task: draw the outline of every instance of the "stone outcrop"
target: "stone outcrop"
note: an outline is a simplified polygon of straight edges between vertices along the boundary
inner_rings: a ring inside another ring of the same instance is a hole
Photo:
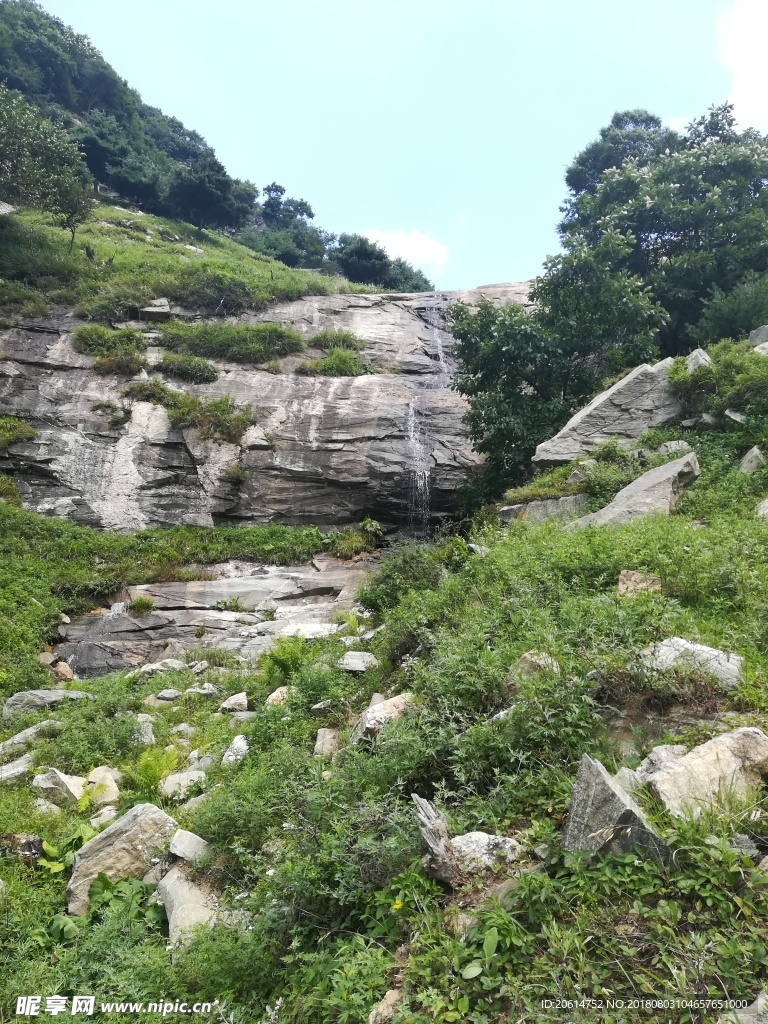
[[[68,699],[76,700],[93,696],[84,692],[75,690],[45,689],[38,689],[18,692],[7,699],[3,707],[3,716],[7,718],[46,709]]]
[[[678,459],[648,471],[621,490],[609,504],[603,508],[568,524],[568,528],[582,528],[588,526],[620,525],[638,517],[654,514],[671,514],[681,494],[700,474],[699,464],[695,454],[691,453]]]
[[[70,335],[78,322],[67,312],[0,331],[0,403],[5,413],[21,417],[36,429],[36,439],[12,445],[0,454],[0,470],[13,475],[26,506],[43,513],[115,530],[133,530],[153,525],[207,525],[226,521],[340,524],[370,515],[390,523],[442,516],[453,508],[456,490],[481,458],[473,451],[462,420],[466,403],[448,384],[455,364],[443,309],[458,298],[476,304],[483,295],[495,302],[526,301],[526,285],[505,285],[464,293],[313,296],[240,317],[240,322],[278,322],[298,330],[310,344],[313,335],[325,329],[349,330],[366,342],[360,357],[376,371],[365,376],[341,378],[297,376],[297,363],[324,354],[317,349],[283,359],[279,373],[219,360],[217,382],[184,386],[200,398],[229,397],[239,405],[249,404],[258,420],[239,445],[202,440],[195,429],[173,429],[163,408],[143,401],[127,402],[122,395],[125,379],[95,374],[91,357],[74,351]],[[223,469],[236,462],[246,479],[238,485],[223,478]],[[415,508],[421,481],[428,493],[428,507]],[[149,348],[149,361],[159,362],[161,350]]]
[[[24,778],[31,771],[33,759],[31,754],[25,754],[20,757],[12,761],[0,766],[0,785],[12,783]]]
[[[50,768],[47,772],[36,775],[32,782],[32,788],[38,791],[43,797],[60,806],[76,805],[84,794],[86,782],[84,778],[77,776],[71,776],[62,772],[55,768]]]
[[[743,659],[740,655],[730,653],[678,637],[673,637],[651,645],[641,653],[641,661],[645,668],[653,672],[667,671],[674,668],[691,669],[714,678],[726,689],[732,689],[738,686],[742,679]]]
[[[52,735],[64,730],[64,724],[53,719],[49,719],[23,730],[6,740],[0,743],[0,758],[16,750],[22,749],[31,743],[39,736]]]
[[[366,709],[361,715],[350,737],[350,744],[355,746],[361,739],[374,737],[385,725],[397,718],[401,717],[404,712],[413,706],[413,698],[411,693],[404,693],[388,699],[380,701]]]
[[[68,912],[73,915],[85,914],[88,909],[88,891],[91,883],[101,871],[113,882],[125,877],[142,878],[152,865],[152,859],[178,827],[173,818],[151,803],[135,805],[119,819],[81,847],[76,853],[71,876],[67,888]]]
[[[636,368],[574,415],[555,436],[537,447],[533,462],[540,466],[554,465],[568,462],[591,454],[597,446],[614,437],[627,446],[653,427],[660,427],[675,421],[682,413],[682,408],[667,380],[667,370],[670,364],[666,360],[655,365],[643,364]]]

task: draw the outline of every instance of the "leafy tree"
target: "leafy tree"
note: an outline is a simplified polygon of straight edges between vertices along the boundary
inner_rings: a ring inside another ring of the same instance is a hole
[[[76,229],[88,219],[93,208],[94,202],[92,188],[85,182],[75,177],[60,188],[55,211],[57,220],[62,227],[69,231],[71,236],[69,250],[73,251]]]
[[[620,267],[632,244],[617,232],[605,234],[593,249],[580,240],[568,240],[565,253],[547,261],[544,275],[537,280],[530,296],[534,304],[528,308],[515,304],[500,308],[483,301],[476,312],[460,302],[448,310],[462,368],[455,378],[455,387],[470,400],[467,423],[476,448],[487,456],[489,490],[498,493],[506,483],[525,473],[536,445],[554,433],[595,390],[603,378],[653,355],[653,334],[665,317],[662,309],[655,303],[640,279]]]
[[[381,246],[358,234],[341,234],[334,258],[346,276],[352,281],[371,284],[385,284],[390,262],[386,252]]]
[[[233,181],[226,172],[222,164],[213,156],[206,156],[188,167],[180,167],[176,173],[168,191],[168,201],[178,216],[191,221],[198,227],[218,227],[241,224],[245,220],[255,201],[257,190],[248,182]]]

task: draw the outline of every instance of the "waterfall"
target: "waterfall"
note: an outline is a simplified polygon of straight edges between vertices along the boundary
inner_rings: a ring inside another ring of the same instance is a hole
[[[408,497],[408,530],[420,536],[424,536],[428,533],[430,522],[430,461],[431,453],[425,440],[417,414],[417,407],[420,395],[414,391],[408,406],[406,428],[410,457]]]

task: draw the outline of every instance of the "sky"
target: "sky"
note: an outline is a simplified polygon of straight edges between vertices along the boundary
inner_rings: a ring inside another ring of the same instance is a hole
[[[547,255],[558,251],[556,224],[565,194],[564,169],[616,111],[643,106],[677,128],[729,98],[740,124],[768,132],[768,64],[763,53],[768,31],[768,0],[537,0],[281,0],[280,4],[241,0],[131,0],[130,6],[99,0],[41,0],[47,10],[88,37],[143,99],[203,134],[231,174],[263,186],[275,180],[314,208],[316,225],[332,231],[363,233],[424,270],[440,289],[458,289],[535,277]]]

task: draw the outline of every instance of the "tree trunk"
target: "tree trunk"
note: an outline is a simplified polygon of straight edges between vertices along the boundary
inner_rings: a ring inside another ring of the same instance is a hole
[[[415,794],[410,794],[415,805],[421,834],[429,850],[429,854],[424,860],[425,867],[438,879],[454,887],[459,881],[460,872],[451,846],[445,817],[437,812],[434,806],[428,801]]]

